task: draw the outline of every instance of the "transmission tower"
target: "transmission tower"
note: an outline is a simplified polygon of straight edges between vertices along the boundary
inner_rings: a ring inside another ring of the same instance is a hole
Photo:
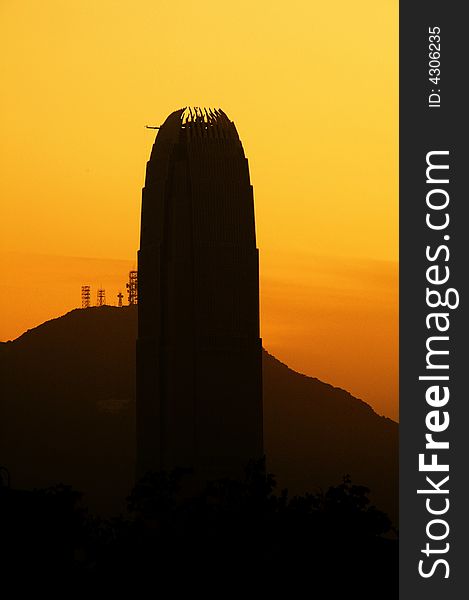
[[[83,285],[81,289],[82,308],[85,309],[85,308],[89,308],[91,305],[91,289],[89,285]]]
[[[118,307],[122,307],[123,306],[122,299],[123,301],[123,296],[122,292],[119,291],[118,295],[117,293],[118,303]]]
[[[105,290],[101,288],[97,290],[97,306],[104,306],[105,304]]]
[[[138,273],[135,269],[129,272],[129,281],[126,285],[128,295],[128,299],[129,305],[136,305],[138,302]]]

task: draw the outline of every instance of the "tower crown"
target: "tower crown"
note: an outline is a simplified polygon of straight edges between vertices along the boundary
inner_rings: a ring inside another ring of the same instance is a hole
[[[174,136],[179,129],[179,140],[181,135],[189,139],[194,138],[234,139],[239,140],[235,125],[228,117],[224,111],[219,108],[205,107],[195,107],[187,106],[176,111],[169,115],[165,122],[160,129],[160,133],[172,131]]]
[[[231,124],[231,123],[226,114],[220,108],[204,107],[192,107],[188,106],[182,109],[181,118],[180,116],[182,125],[193,123],[216,125]]]

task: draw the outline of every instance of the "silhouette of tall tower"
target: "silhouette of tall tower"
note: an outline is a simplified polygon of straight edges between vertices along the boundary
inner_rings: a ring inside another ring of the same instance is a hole
[[[191,467],[199,479],[242,475],[245,463],[263,455],[262,414],[262,347],[259,335],[259,280],[254,215],[253,190],[250,180],[248,162],[234,124],[222,110],[187,108],[173,112],[159,129],[147,167],[142,197],[141,241],[138,262],[137,420],[137,473],[177,467]]]

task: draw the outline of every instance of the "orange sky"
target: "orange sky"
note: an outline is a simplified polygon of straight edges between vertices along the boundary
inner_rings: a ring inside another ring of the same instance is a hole
[[[0,5],[0,64],[3,85],[0,107],[2,177],[0,181],[2,280],[0,286],[0,340],[12,339],[26,329],[79,305],[81,283],[105,286],[109,303],[115,303],[118,289],[124,289],[128,269],[134,266],[138,242],[140,199],[145,167],[154,136],[144,124],[160,124],[169,113],[185,104],[219,106],[235,121],[249,160],[255,195],[258,243],[261,253],[261,317],[264,345],[293,368],[345,388],[369,402],[382,414],[397,417],[397,320],[398,198],[397,194],[398,2],[365,0],[316,3],[310,0],[285,2],[240,0],[236,3],[109,0],[27,0],[21,3],[5,0]]]

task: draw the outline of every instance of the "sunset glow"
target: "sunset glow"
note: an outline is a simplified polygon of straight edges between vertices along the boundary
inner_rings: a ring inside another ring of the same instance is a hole
[[[221,107],[235,123],[248,158],[254,192],[261,279],[261,331],[265,348],[292,368],[342,388],[370,403],[378,413],[398,418],[398,9],[395,1],[277,2],[181,2],[57,0],[4,1],[0,7],[0,61],[3,83],[0,105],[2,179],[1,257],[2,263],[0,340],[14,339],[26,330],[80,306],[80,285],[91,284],[93,301],[98,286],[106,288],[108,304],[117,304],[117,291],[124,291],[129,269],[135,268],[139,236],[141,190],[155,133],[144,125],[160,125],[169,113],[186,105]]]

